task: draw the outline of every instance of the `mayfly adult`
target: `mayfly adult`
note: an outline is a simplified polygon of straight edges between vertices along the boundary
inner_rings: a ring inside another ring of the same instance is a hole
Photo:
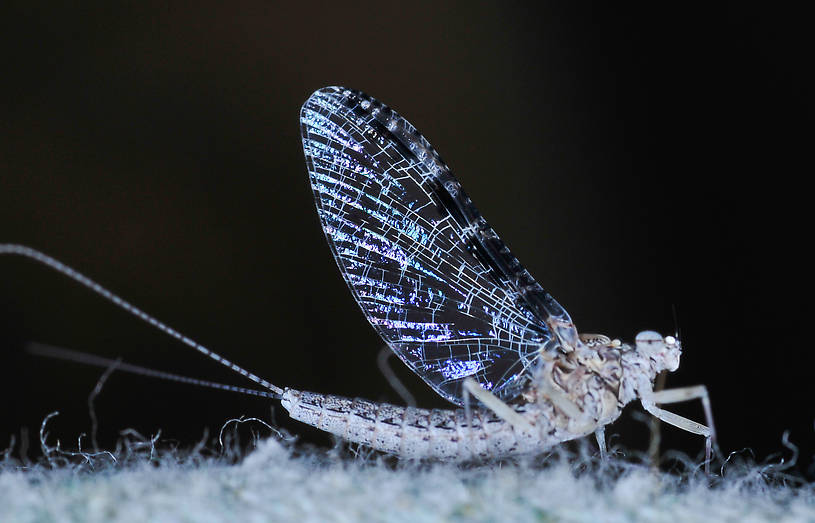
[[[270,383],[169,327],[60,261],[27,246],[0,244],[0,253],[25,256],[60,272],[164,332],[270,391],[293,418],[345,439],[409,459],[464,460],[539,453],[559,443],[595,434],[601,453],[605,454],[604,427],[618,418],[624,406],[637,398],[646,411],[666,423],[706,438],[706,468],[715,436],[709,399],[705,386],[653,391],[654,380],[659,372],[677,370],[681,353],[680,340],[651,331],[640,332],[632,345],[601,335],[578,333],[568,313],[525,269],[480,214],[431,144],[406,120],[386,105],[361,92],[341,87],[326,87],[315,92],[301,108],[300,121],[305,159],[320,223],[339,270],[366,318],[393,351],[413,372],[456,408],[428,409],[391,405],[281,387]],[[707,422],[706,426],[663,409],[657,405],[701,399]]]

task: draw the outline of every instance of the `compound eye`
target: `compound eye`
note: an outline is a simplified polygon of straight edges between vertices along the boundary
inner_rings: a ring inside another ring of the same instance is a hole
[[[637,334],[635,339],[636,345],[639,347],[644,348],[648,347],[649,348],[656,347],[665,343],[665,341],[662,336],[658,333],[654,331],[644,331]]]

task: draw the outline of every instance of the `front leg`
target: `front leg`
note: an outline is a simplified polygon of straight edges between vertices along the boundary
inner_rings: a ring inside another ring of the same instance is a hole
[[[705,455],[705,472],[709,474],[709,468],[712,452],[712,441],[715,436],[709,402],[706,389],[702,386],[671,389],[656,392],[650,391],[642,395],[641,402],[644,409],[657,418],[669,424],[692,433],[704,436],[706,440]],[[656,404],[672,403],[691,400],[701,398],[706,411],[707,420],[710,425],[706,426],[684,417],[657,407]]]
[[[677,403],[697,399],[701,400],[705,415],[707,426],[710,428],[712,441],[715,446],[716,440],[716,435],[709,396],[707,389],[704,385],[691,386],[657,391],[653,392],[651,396],[655,404],[662,404]]]

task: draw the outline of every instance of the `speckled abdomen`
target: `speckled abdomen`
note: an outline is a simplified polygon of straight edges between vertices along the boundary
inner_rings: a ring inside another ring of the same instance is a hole
[[[282,396],[282,404],[292,418],[351,441],[406,458],[419,459],[463,460],[538,453],[558,443],[576,436],[557,428],[532,405],[517,407],[516,411],[535,425],[533,433],[518,430],[491,412],[481,409],[472,409],[472,423],[468,425],[464,410],[423,409],[382,404],[360,399],[353,399],[287,389]]]

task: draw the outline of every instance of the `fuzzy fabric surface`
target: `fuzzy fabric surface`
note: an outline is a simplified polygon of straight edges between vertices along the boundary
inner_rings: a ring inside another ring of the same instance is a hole
[[[710,477],[700,472],[698,463],[687,462],[684,471],[656,472],[647,466],[615,458],[602,462],[586,452],[558,451],[536,460],[475,465],[425,464],[406,463],[355,449],[303,450],[285,438],[273,437],[259,441],[245,456],[234,452],[207,452],[202,444],[192,450],[162,449],[159,440],[126,433],[115,450],[102,452],[68,451],[50,444],[43,428],[41,443],[45,457],[40,462],[23,464],[7,454],[0,464],[0,522],[83,521],[315,521],[650,521],[815,521],[815,486],[785,475],[784,466],[751,464],[731,458]]]

